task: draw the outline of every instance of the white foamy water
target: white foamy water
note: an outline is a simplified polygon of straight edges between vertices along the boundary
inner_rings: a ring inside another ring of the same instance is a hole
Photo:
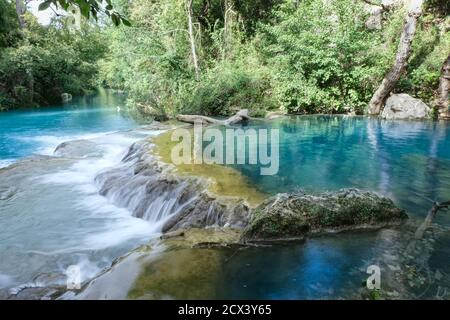
[[[4,160],[0,160],[0,168],[6,167],[10,165],[16,161],[13,159],[2,159]]]
[[[112,134],[114,132],[100,132],[102,133],[79,134],[55,136],[57,135],[49,135],[27,136],[15,136],[14,139],[17,140],[17,143],[32,143],[37,145],[35,153],[43,155],[52,155],[56,147],[62,143],[67,141],[80,140],[89,140],[102,137],[108,134]]]
[[[79,244],[78,249],[87,250],[98,250],[118,245],[129,240],[144,237],[148,237],[157,230],[154,225],[147,221],[133,217],[131,213],[125,208],[120,208],[110,203],[107,198],[100,195],[94,181],[95,177],[101,172],[119,164],[121,160],[127,152],[129,147],[137,138],[128,136],[121,133],[109,133],[92,138],[91,141],[95,141],[97,147],[103,151],[103,157],[94,157],[80,160],[67,169],[35,178],[36,182],[41,184],[64,185],[82,195],[73,203],[75,208],[89,213],[87,219],[104,219],[101,223],[95,226],[95,232],[87,232]]]
[[[96,155],[65,160],[60,167],[48,170],[49,163],[44,160],[33,163],[33,167],[25,168],[36,174],[27,174],[26,179],[17,183],[17,202],[6,204],[9,212],[3,223],[14,227],[3,230],[0,225],[0,240],[4,245],[0,247],[0,261],[7,261],[0,269],[0,288],[14,287],[11,292],[18,292],[24,287],[45,285],[40,279],[37,283],[33,278],[40,274],[53,273],[64,274],[69,266],[76,265],[80,268],[82,282],[90,279],[109,266],[114,259],[157,236],[158,227],[150,222],[132,216],[131,212],[126,209],[115,206],[107,198],[99,195],[99,188],[95,182],[95,177],[101,172],[121,165],[121,161],[132,143],[153,133],[149,131],[141,130],[123,132],[69,136],[75,140],[88,139],[95,144]],[[38,136],[33,139],[41,142],[46,154],[50,155],[56,146],[63,141],[60,137]]]
[[[0,272],[0,289],[8,287],[13,283],[13,277],[9,276],[10,275],[2,274]]]

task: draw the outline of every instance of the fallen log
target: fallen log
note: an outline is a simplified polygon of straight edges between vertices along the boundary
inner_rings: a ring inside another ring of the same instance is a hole
[[[223,120],[215,119],[207,116],[197,115],[184,115],[182,114],[177,116],[177,120],[183,122],[192,124],[197,123],[204,125],[216,124],[221,125],[230,125],[239,123],[244,122],[250,120],[250,117],[248,113],[248,108],[240,110],[234,115],[227,119]]]

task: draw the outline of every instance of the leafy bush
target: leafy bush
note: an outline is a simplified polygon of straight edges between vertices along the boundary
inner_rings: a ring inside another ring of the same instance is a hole
[[[193,82],[185,85],[181,101],[180,111],[189,113],[211,115],[227,116],[234,113],[240,109],[248,109],[254,114],[262,114],[265,110],[274,108],[275,104],[270,95],[271,88],[269,79],[263,73],[247,70],[246,68],[235,63],[224,62],[217,65],[206,72],[198,83]]]
[[[338,113],[352,111],[363,113],[370,99],[394,61],[404,22],[405,8],[398,6],[383,13],[381,30],[370,30],[365,26],[368,16],[364,1],[340,0],[264,1],[258,0],[206,1],[194,0],[193,7],[194,35],[200,69],[200,79],[196,81],[187,29],[187,19],[184,0],[164,1],[136,0],[132,2],[120,0],[120,11],[126,12],[132,22],[133,28],[110,28],[107,32],[111,51],[100,64],[105,85],[129,92],[129,103],[142,113],[165,118],[181,112],[223,116],[229,115],[239,108],[249,108],[252,114],[263,115],[266,110],[281,108],[293,113]],[[446,7],[441,0],[427,0],[427,12],[413,42],[412,57],[407,71],[395,90],[411,93],[428,101],[435,95],[442,56],[448,53],[448,43],[434,25],[437,15],[441,16]]]
[[[369,30],[364,26],[367,16],[362,8],[361,3],[348,0],[336,1],[315,1],[307,0],[296,6],[291,3],[286,4],[276,13],[277,20],[271,25],[262,27],[262,44],[269,64],[273,66],[276,81],[275,86],[275,93],[282,106],[292,113],[341,112],[348,110],[362,111],[385,70],[377,61],[380,57],[379,49],[381,41],[379,32]]]
[[[61,98],[61,93],[68,92],[74,95],[81,95],[91,92],[97,85],[96,77],[98,73],[97,60],[104,52],[105,48],[102,37],[97,28],[86,25],[80,30],[65,28],[61,24],[65,21],[56,21],[49,26],[41,26],[32,15],[27,15],[27,28],[22,32],[23,36],[15,45],[0,50],[0,97],[0,105],[3,110],[23,106],[44,105],[59,102]]]

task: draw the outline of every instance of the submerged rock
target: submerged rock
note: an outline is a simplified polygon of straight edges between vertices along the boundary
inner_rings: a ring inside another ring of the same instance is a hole
[[[327,232],[334,232],[352,229],[375,228],[398,223],[407,218],[406,212],[395,206],[390,199],[379,196],[372,192],[366,192],[355,189],[343,189],[336,192],[325,193],[317,195],[293,194],[280,194],[266,201],[254,210],[248,226],[244,231],[242,241],[293,240],[302,239],[310,233]]]
[[[431,109],[423,102],[419,99],[414,98],[406,94],[392,94],[386,101],[385,106],[381,114],[381,118],[386,119],[423,119],[427,118]]]
[[[55,157],[56,156],[70,158],[83,158],[89,156],[101,156],[102,154],[101,150],[99,150],[98,144],[92,141],[86,140],[73,140],[71,141],[63,142],[57,146],[54,152]]]

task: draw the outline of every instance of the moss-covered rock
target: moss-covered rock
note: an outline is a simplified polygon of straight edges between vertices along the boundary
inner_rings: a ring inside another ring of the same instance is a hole
[[[242,241],[288,240],[304,238],[308,233],[327,232],[333,232],[351,229],[376,228],[388,225],[397,224],[408,217],[406,212],[396,206],[390,199],[379,196],[372,192],[367,192],[354,189],[343,189],[336,192],[323,193],[318,195],[292,194],[280,194],[267,200],[253,211],[249,224],[244,231]]]

